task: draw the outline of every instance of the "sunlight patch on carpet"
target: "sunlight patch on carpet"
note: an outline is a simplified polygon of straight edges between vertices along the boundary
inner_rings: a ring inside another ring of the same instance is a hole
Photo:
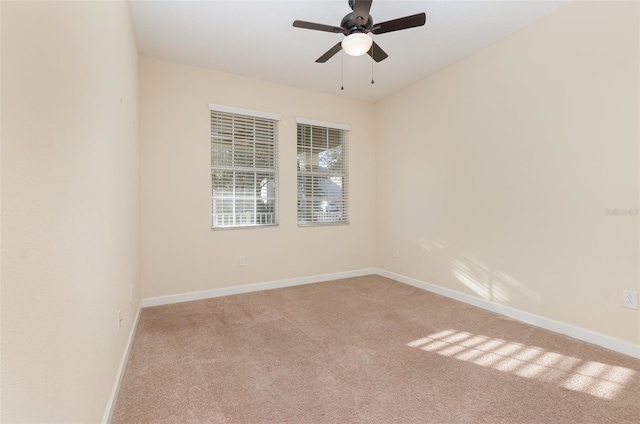
[[[587,394],[604,399],[613,399],[625,386],[628,381],[636,374],[634,370],[593,361],[588,361],[520,343],[454,330],[446,330],[408,342],[407,346],[429,352],[501,371],[508,372],[521,377],[555,384],[570,390]]]

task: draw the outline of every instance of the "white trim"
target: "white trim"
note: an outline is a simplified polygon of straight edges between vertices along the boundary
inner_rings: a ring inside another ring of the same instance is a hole
[[[236,114],[249,116],[280,121],[281,119],[281,115],[267,112],[257,111],[229,106],[214,104],[209,102],[209,109],[212,111],[216,111],[226,113]]]
[[[142,302],[140,302],[125,348],[117,371],[116,378],[109,397],[104,415],[101,422],[103,424],[110,424],[111,422],[117,399],[117,396],[121,385],[131,349],[134,339],[142,309]]]
[[[376,269],[376,274],[434,293],[466,303],[508,317],[554,332],[566,335],[579,340],[593,344],[640,359],[640,345],[635,344],[620,340],[565,323],[554,320],[507,306],[494,303],[466,294],[409,277],[381,269]]]
[[[375,274],[484,309],[505,316],[557,333],[566,335],[579,340],[590,343],[633,357],[640,359],[640,345],[620,340],[598,333],[511,307],[487,301],[477,297],[382,269],[368,268],[359,270],[267,282],[165,296],[142,299],[141,304],[142,308],[224,296],[321,282],[353,277]],[[118,386],[126,361],[123,357],[122,370],[119,370]],[[133,336],[133,332],[130,338],[130,344]]]
[[[232,295],[274,289],[302,285],[348,278],[375,274],[376,270],[372,268],[328,274],[268,282],[229,287],[172,295],[142,299],[142,308],[191,301]]]
[[[324,127],[342,130],[349,131],[351,130],[351,125],[346,124],[338,123],[327,122],[323,121],[300,117],[296,117],[296,123],[315,126]]]

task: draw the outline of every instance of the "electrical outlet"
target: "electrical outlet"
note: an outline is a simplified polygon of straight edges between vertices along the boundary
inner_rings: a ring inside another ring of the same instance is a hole
[[[637,292],[629,291],[623,291],[623,305],[625,308],[638,309],[638,294]]]
[[[393,257],[398,258],[399,258],[399,252],[398,248],[393,248]]]
[[[120,308],[117,313],[118,315],[118,328],[120,331],[122,324],[122,312]]]
[[[244,256],[240,256],[239,259],[239,266],[242,267],[246,266],[246,257]]]

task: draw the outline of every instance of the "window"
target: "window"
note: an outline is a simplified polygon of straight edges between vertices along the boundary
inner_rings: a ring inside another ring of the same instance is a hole
[[[211,177],[212,199],[212,229],[247,227],[257,227],[278,225],[277,184],[277,134],[279,115],[270,114],[210,104],[211,116]]]
[[[297,204],[298,225],[302,226],[324,224],[349,223],[348,209],[348,154],[347,137],[350,127],[342,124],[332,124],[297,118],[297,181],[298,185]]]

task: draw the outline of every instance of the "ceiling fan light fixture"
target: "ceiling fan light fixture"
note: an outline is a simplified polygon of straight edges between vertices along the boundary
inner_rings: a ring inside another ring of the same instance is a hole
[[[341,43],[342,47],[346,53],[352,56],[360,56],[368,52],[372,46],[373,40],[368,34],[360,32],[356,32],[347,36]]]

